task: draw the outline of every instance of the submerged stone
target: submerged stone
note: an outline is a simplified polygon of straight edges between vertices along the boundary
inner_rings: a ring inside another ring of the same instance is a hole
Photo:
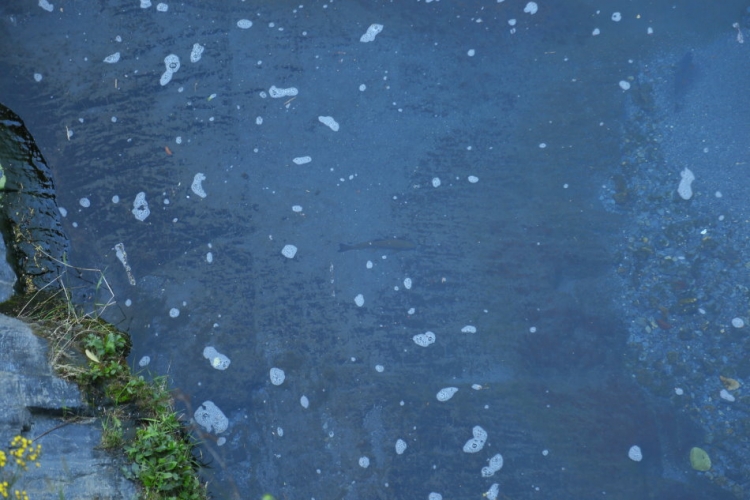
[[[690,452],[690,462],[693,469],[704,472],[709,470],[711,467],[711,461],[709,456],[706,451],[698,447],[693,447]]]

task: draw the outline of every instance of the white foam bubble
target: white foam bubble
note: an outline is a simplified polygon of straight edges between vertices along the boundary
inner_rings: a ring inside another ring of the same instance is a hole
[[[742,328],[746,325],[743,319],[739,317],[734,317],[731,321],[732,326],[736,328]]]
[[[194,177],[193,181],[191,185],[191,190],[198,196],[204,199],[207,195],[205,191],[202,186],[202,181],[206,180],[206,176],[202,173],[197,173]]]
[[[430,492],[428,496],[428,500],[443,500],[443,498],[441,494],[436,492]]]
[[[632,460],[636,462],[640,462],[643,458],[642,452],[639,446],[635,445],[634,445],[632,446],[631,446],[628,452],[628,457]]]
[[[465,325],[461,330],[462,333],[476,333],[477,330],[475,326],[471,325]]]
[[[151,0],[140,0],[140,7],[144,9],[146,8],[150,8],[152,4],[151,5]]]
[[[292,160],[295,164],[300,165],[306,164],[311,162],[312,158],[309,156],[305,156],[303,157],[297,157]]]
[[[395,450],[398,455],[400,455],[404,453],[404,452],[407,448],[407,444],[404,440],[400,439],[398,439],[395,444]]]
[[[301,395],[300,402],[301,406],[306,409],[309,407],[309,400],[304,394],[302,397]]]
[[[44,10],[49,11],[47,12],[52,12],[54,8],[54,5],[48,2],[48,0],[39,0],[38,5],[40,7]]]
[[[293,212],[298,213],[302,212],[303,211],[303,207],[299,205],[293,205],[292,208]]]
[[[339,126],[338,121],[334,120],[332,116],[319,116],[318,121],[329,128],[335,132],[339,132]]]
[[[631,85],[628,81],[624,80],[621,80],[618,84],[622,90],[629,90],[631,86]]]
[[[330,116],[319,116],[318,119],[321,123],[327,126],[332,130],[334,131],[338,131],[340,127],[339,126],[338,122],[336,122],[334,118]]]
[[[434,343],[436,339],[436,335],[433,332],[429,331],[422,334],[418,334],[413,337],[413,341],[419,346],[426,347]]]
[[[180,313],[180,310],[177,308],[171,308],[169,312],[169,315],[171,318],[175,318],[179,317]]]
[[[176,73],[180,68],[180,60],[178,56],[174,54],[170,54],[164,58],[165,67],[165,71],[162,75],[160,79],[160,83],[163,87],[170,82],[174,73]]]
[[[611,16],[612,21],[617,22],[621,21],[622,17],[620,12],[614,12]]]
[[[298,95],[298,89],[294,87],[284,88],[279,88],[275,86],[271,86],[269,90],[269,95],[273,98],[277,98],[292,97]]]
[[[404,287],[408,290],[409,288],[410,290],[412,286],[412,282],[411,278],[408,278],[408,277],[403,280]]]
[[[253,23],[250,20],[246,19],[242,19],[238,21],[237,22],[237,26],[242,29],[247,29],[251,27]]]
[[[437,188],[438,187],[441,185],[441,181],[438,177],[434,177],[431,182],[433,187]]]
[[[370,464],[370,461],[368,457],[364,456],[362,457],[360,457],[358,463],[360,467],[364,468],[368,468]]]
[[[364,304],[364,298],[362,294],[358,294],[354,299],[355,304],[359,307],[362,307]]]
[[[150,357],[146,355],[140,359],[138,363],[140,367],[144,367],[148,365],[150,362]]]
[[[538,10],[538,6],[536,2],[531,1],[526,4],[526,5],[524,9],[524,13],[527,13],[532,15],[536,13]]]
[[[384,26],[381,24],[371,24],[368,28],[366,32],[360,37],[360,42],[366,43],[374,41],[375,37],[383,30]]]
[[[195,421],[209,432],[219,434],[225,431],[228,427],[229,422],[227,418],[223,413],[211,400],[205,402],[194,412],[194,417]]]
[[[36,82],[41,82],[43,78],[43,75],[40,73],[34,73],[33,77]]]
[[[285,372],[279,368],[274,367],[270,369],[270,379],[272,384],[278,386],[284,382],[285,378]]]
[[[173,73],[177,72],[180,68],[180,59],[178,55],[172,54],[167,55],[164,60],[165,66],[167,71],[169,71]]]
[[[296,246],[291,244],[288,244],[283,247],[281,254],[290,259],[294,258],[298,250]]]
[[[693,194],[691,185],[695,178],[695,177],[691,170],[686,168],[680,172],[681,180],[678,187],[678,193],[681,198],[685,200],[689,200]]]
[[[156,10],[159,12],[167,12],[168,10],[168,5],[165,3],[159,3],[158,5],[157,3]]]
[[[504,461],[502,455],[498,453],[489,459],[489,464],[481,469],[481,473],[482,477],[489,477],[493,476],[495,472],[499,471],[503,466]]]
[[[499,484],[497,483],[493,483],[487,492],[484,493],[484,496],[489,500],[496,500],[498,499],[499,491]]]
[[[478,176],[470,175],[467,178],[467,180],[471,183],[477,183],[479,180]]]
[[[89,199],[85,197],[78,200],[81,207],[86,208],[90,207],[91,203]]]
[[[229,366],[231,362],[229,358],[223,354],[219,353],[214,347],[208,346],[203,349],[203,357],[209,360],[212,367],[216,369],[221,371],[226,370]]]
[[[203,46],[199,43],[195,43],[191,51],[190,57],[190,61],[193,63],[197,63],[201,58],[204,51],[205,47]]]
[[[120,59],[121,55],[120,52],[116,52],[104,58],[103,62],[110,64],[112,64],[117,63]]]
[[[437,393],[436,397],[438,401],[443,402],[450,400],[456,393],[459,389],[455,387],[447,387],[442,389]]]
[[[475,453],[481,451],[483,448],[487,438],[487,434],[485,430],[480,426],[475,426],[472,431],[474,437],[466,442],[462,450],[467,453]]]
[[[140,221],[144,221],[150,214],[150,210],[148,204],[146,200],[146,196],[145,192],[139,192],[136,197],[133,203],[133,207],[132,212],[136,219]]]

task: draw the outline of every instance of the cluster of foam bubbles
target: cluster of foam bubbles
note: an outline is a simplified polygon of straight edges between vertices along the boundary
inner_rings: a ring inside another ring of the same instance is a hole
[[[165,66],[166,68],[160,79],[160,84],[163,86],[167,85],[171,80],[174,73],[176,73],[180,68],[180,60],[178,56],[174,54],[169,54],[171,55],[166,56],[164,60]]]
[[[384,26],[381,24],[371,24],[368,28],[366,32],[360,37],[360,42],[365,43],[374,41],[376,36],[382,31]]]
[[[481,471],[482,477],[489,477],[493,476],[495,472],[499,471],[503,467],[504,461],[502,455],[498,453],[489,459],[489,462],[487,466],[483,467]]]
[[[139,192],[136,197],[133,203],[133,207],[132,212],[136,219],[140,221],[144,221],[150,214],[150,210],[148,204],[146,200],[146,196],[145,192]]]
[[[398,455],[400,455],[404,453],[407,448],[407,443],[402,439],[398,439],[396,442],[395,446],[395,450]]]
[[[474,453],[478,452],[482,450],[487,439],[487,432],[480,426],[476,426],[472,428],[473,438],[468,440],[463,447],[463,451],[467,453]]]
[[[274,98],[293,97],[298,95],[298,89],[294,87],[284,88],[279,88],[275,86],[270,86],[269,93],[270,97]]]
[[[231,362],[229,358],[226,355],[219,353],[214,347],[208,346],[203,349],[203,357],[209,360],[212,367],[218,370],[226,370],[229,366]]]
[[[453,397],[458,390],[458,388],[454,387],[447,387],[442,389],[437,393],[436,397],[438,401],[443,402],[447,401]]]
[[[206,176],[204,174],[199,172],[200,173],[195,174],[193,181],[191,185],[191,190],[198,196],[204,199],[207,195],[202,185],[202,181],[206,180]]]
[[[433,332],[429,331],[422,334],[418,334],[413,337],[413,341],[419,346],[426,347],[432,344],[436,341],[436,336]]]
[[[285,372],[281,369],[276,367],[270,368],[270,379],[272,384],[278,386],[284,382],[285,378]]]
[[[296,246],[291,244],[288,244],[283,247],[281,254],[290,259],[294,258],[298,250]]]
[[[334,131],[338,131],[340,127],[339,128],[339,124],[333,117],[329,116],[319,116],[318,119],[321,123],[327,126],[332,130]]]
[[[209,432],[213,432],[219,434],[225,431],[228,427],[229,422],[227,418],[223,413],[211,400],[205,402],[194,412],[194,417],[195,421]]]

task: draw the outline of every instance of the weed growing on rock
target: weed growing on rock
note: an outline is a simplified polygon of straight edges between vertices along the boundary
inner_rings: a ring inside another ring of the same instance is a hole
[[[18,317],[32,323],[37,333],[50,341],[50,362],[59,376],[77,383],[87,398],[102,427],[102,448],[113,449],[123,448],[132,464],[124,470],[127,476],[138,480],[143,486],[145,499],[152,500],[172,498],[201,500],[207,498],[206,487],[201,484],[197,472],[201,465],[193,453],[196,444],[175,410],[166,377],[157,377],[149,381],[141,375],[133,374],[125,361],[130,350],[130,337],[100,318],[101,313],[114,303],[114,296],[103,274],[95,270],[83,270],[98,273],[95,296],[105,289],[109,295],[106,301],[97,301],[95,312],[85,313],[71,302],[71,294],[61,282],[58,291],[41,290],[26,298],[15,312]],[[20,455],[13,455],[24,464],[39,456],[28,453],[29,440],[19,442],[24,448]],[[5,486],[0,486],[0,497],[9,494],[10,482]]]

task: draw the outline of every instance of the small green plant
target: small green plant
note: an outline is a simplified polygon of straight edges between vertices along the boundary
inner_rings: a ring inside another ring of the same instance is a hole
[[[123,429],[121,420],[113,412],[102,419],[101,418],[102,428],[101,447],[105,449],[113,449],[120,448],[125,443]]]
[[[127,456],[133,462],[126,470],[126,474],[140,481],[145,491],[142,497],[148,500],[174,499],[205,500],[207,496],[205,485],[201,484],[198,474],[200,464],[192,453],[195,443],[175,411],[167,377],[163,376],[150,380],[132,373],[126,362],[130,349],[130,338],[98,316],[114,302],[114,294],[100,271],[88,269],[97,273],[96,294],[106,294],[106,302],[97,301],[95,312],[85,313],[71,302],[71,295],[59,276],[60,290],[37,290],[31,295],[14,304],[6,303],[4,312],[13,314],[34,324],[38,333],[50,341],[50,362],[57,373],[64,378],[76,382],[89,400],[102,425],[102,448],[124,448]],[[11,480],[3,482],[4,476],[0,476],[0,500],[10,495]],[[24,492],[14,492],[17,500],[28,500]],[[28,462],[33,461],[31,456],[24,452],[18,457]],[[0,475],[5,463],[7,456],[1,451]]]
[[[186,437],[183,427],[176,414],[172,412],[153,419],[148,419],[146,425],[138,429],[134,442],[125,447],[126,455],[133,461],[132,474],[142,482],[146,489],[145,498],[150,499],[162,498],[199,499],[205,498],[205,493],[196,476],[192,473],[198,465],[192,454],[193,442]]]
[[[18,479],[22,472],[26,470],[29,464],[34,464],[38,467],[40,466],[41,444],[34,445],[33,441],[17,434],[12,440],[8,451],[0,450],[0,497],[5,498],[9,498],[12,492],[14,500],[30,500],[26,491],[12,488],[14,484]],[[15,470],[9,470],[12,466]]]

